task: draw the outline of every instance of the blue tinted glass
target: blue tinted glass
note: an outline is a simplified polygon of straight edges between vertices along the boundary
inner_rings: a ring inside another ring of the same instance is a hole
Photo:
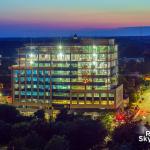
[[[50,85],[45,85],[46,90],[47,89],[50,89]]]
[[[43,82],[45,80],[43,78],[39,78],[39,81]]]
[[[44,95],[44,92],[39,92],[39,95],[42,96]]]
[[[19,73],[19,70],[14,70],[14,73],[17,74]]]
[[[48,74],[48,71],[46,69],[45,74]]]
[[[44,89],[44,86],[43,85],[39,85],[40,90],[41,89]]]
[[[31,74],[31,70],[27,70],[26,72],[28,76],[29,75]]]
[[[27,77],[27,81],[31,81],[31,77]]]
[[[18,78],[16,78],[18,77],[14,78],[15,82],[18,82]]]
[[[37,77],[33,77],[33,81],[37,81]]]
[[[24,79],[26,78],[22,77],[20,78],[21,82],[24,82],[26,80]]]
[[[31,91],[27,91],[27,95],[31,95]]]
[[[45,78],[46,83],[47,82],[50,82],[50,78]]]
[[[37,85],[33,85],[33,88],[37,88]]]
[[[33,70],[33,74],[37,74],[37,70]]]
[[[43,71],[41,70],[39,70],[39,74],[43,75]]]
[[[37,96],[37,92],[33,92],[33,96]]]
[[[25,91],[21,91],[21,95],[25,95]]]

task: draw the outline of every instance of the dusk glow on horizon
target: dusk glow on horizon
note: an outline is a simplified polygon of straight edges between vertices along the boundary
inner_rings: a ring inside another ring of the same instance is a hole
[[[47,31],[56,30],[69,30],[86,29],[90,28],[91,29],[107,29],[123,27],[140,26],[149,26],[150,24],[149,13],[150,15],[149,5],[150,7],[150,1],[148,0],[136,1],[138,0],[128,0],[124,1],[116,0],[78,0],[74,1],[64,0],[57,0],[53,1],[47,0],[15,0],[11,1],[7,0],[0,0],[0,26],[2,35],[11,35],[24,34],[31,31],[36,32],[34,31],[39,31],[38,35],[39,35]]]

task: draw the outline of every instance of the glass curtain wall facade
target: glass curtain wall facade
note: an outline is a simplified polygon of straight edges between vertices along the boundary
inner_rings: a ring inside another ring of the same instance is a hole
[[[98,107],[113,106],[114,108],[115,102],[116,89],[118,85],[118,52],[117,45],[115,45],[114,40],[104,40],[104,45],[103,42],[96,44],[70,45],[48,46],[27,46],[21,49],[19,49],[18,54],[19,56],[17,61],[17,65],[12,65],[12,80],[13,98],[15,102],[19,102],[38,103],[59,104],[78,105],[99,105]]]

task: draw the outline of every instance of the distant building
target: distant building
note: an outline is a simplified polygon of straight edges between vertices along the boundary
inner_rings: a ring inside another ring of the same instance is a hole
[[[122,60],[124,62],[134,61],[138,63],[144,62],[144,57],[133,57],[129,58],[127,57],[123,57]]]
[[[11,68],[12,72],[12,92],[13,102],[16,106],[21,107],[37,107],[38,105],[42,107],[52,106],[55,107],[68,107],[71,109],[95,108],[102,109],[117,109],[123,105],[123,86],[118,84],[118,49],[113,39],[79,39],[76,34],[73,39],[69,41],[61,41],[61,43],[50,43],[50,45],[38,45],[26,46],[18,50],[19,57],[18,55],[17,65],[13,65]]]

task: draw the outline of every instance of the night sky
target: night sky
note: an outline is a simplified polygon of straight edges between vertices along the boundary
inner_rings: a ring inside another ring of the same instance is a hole
[[[88,29],[109,29],[121,27],[144,26],[150,26],[150,0],[0,0],[0,37],[19,36],[25,37],[28,36],[52,36],[56,35],[56,36],[60,33],[64,34],[64,33],[69,31],[71,33],[77,30]]]

